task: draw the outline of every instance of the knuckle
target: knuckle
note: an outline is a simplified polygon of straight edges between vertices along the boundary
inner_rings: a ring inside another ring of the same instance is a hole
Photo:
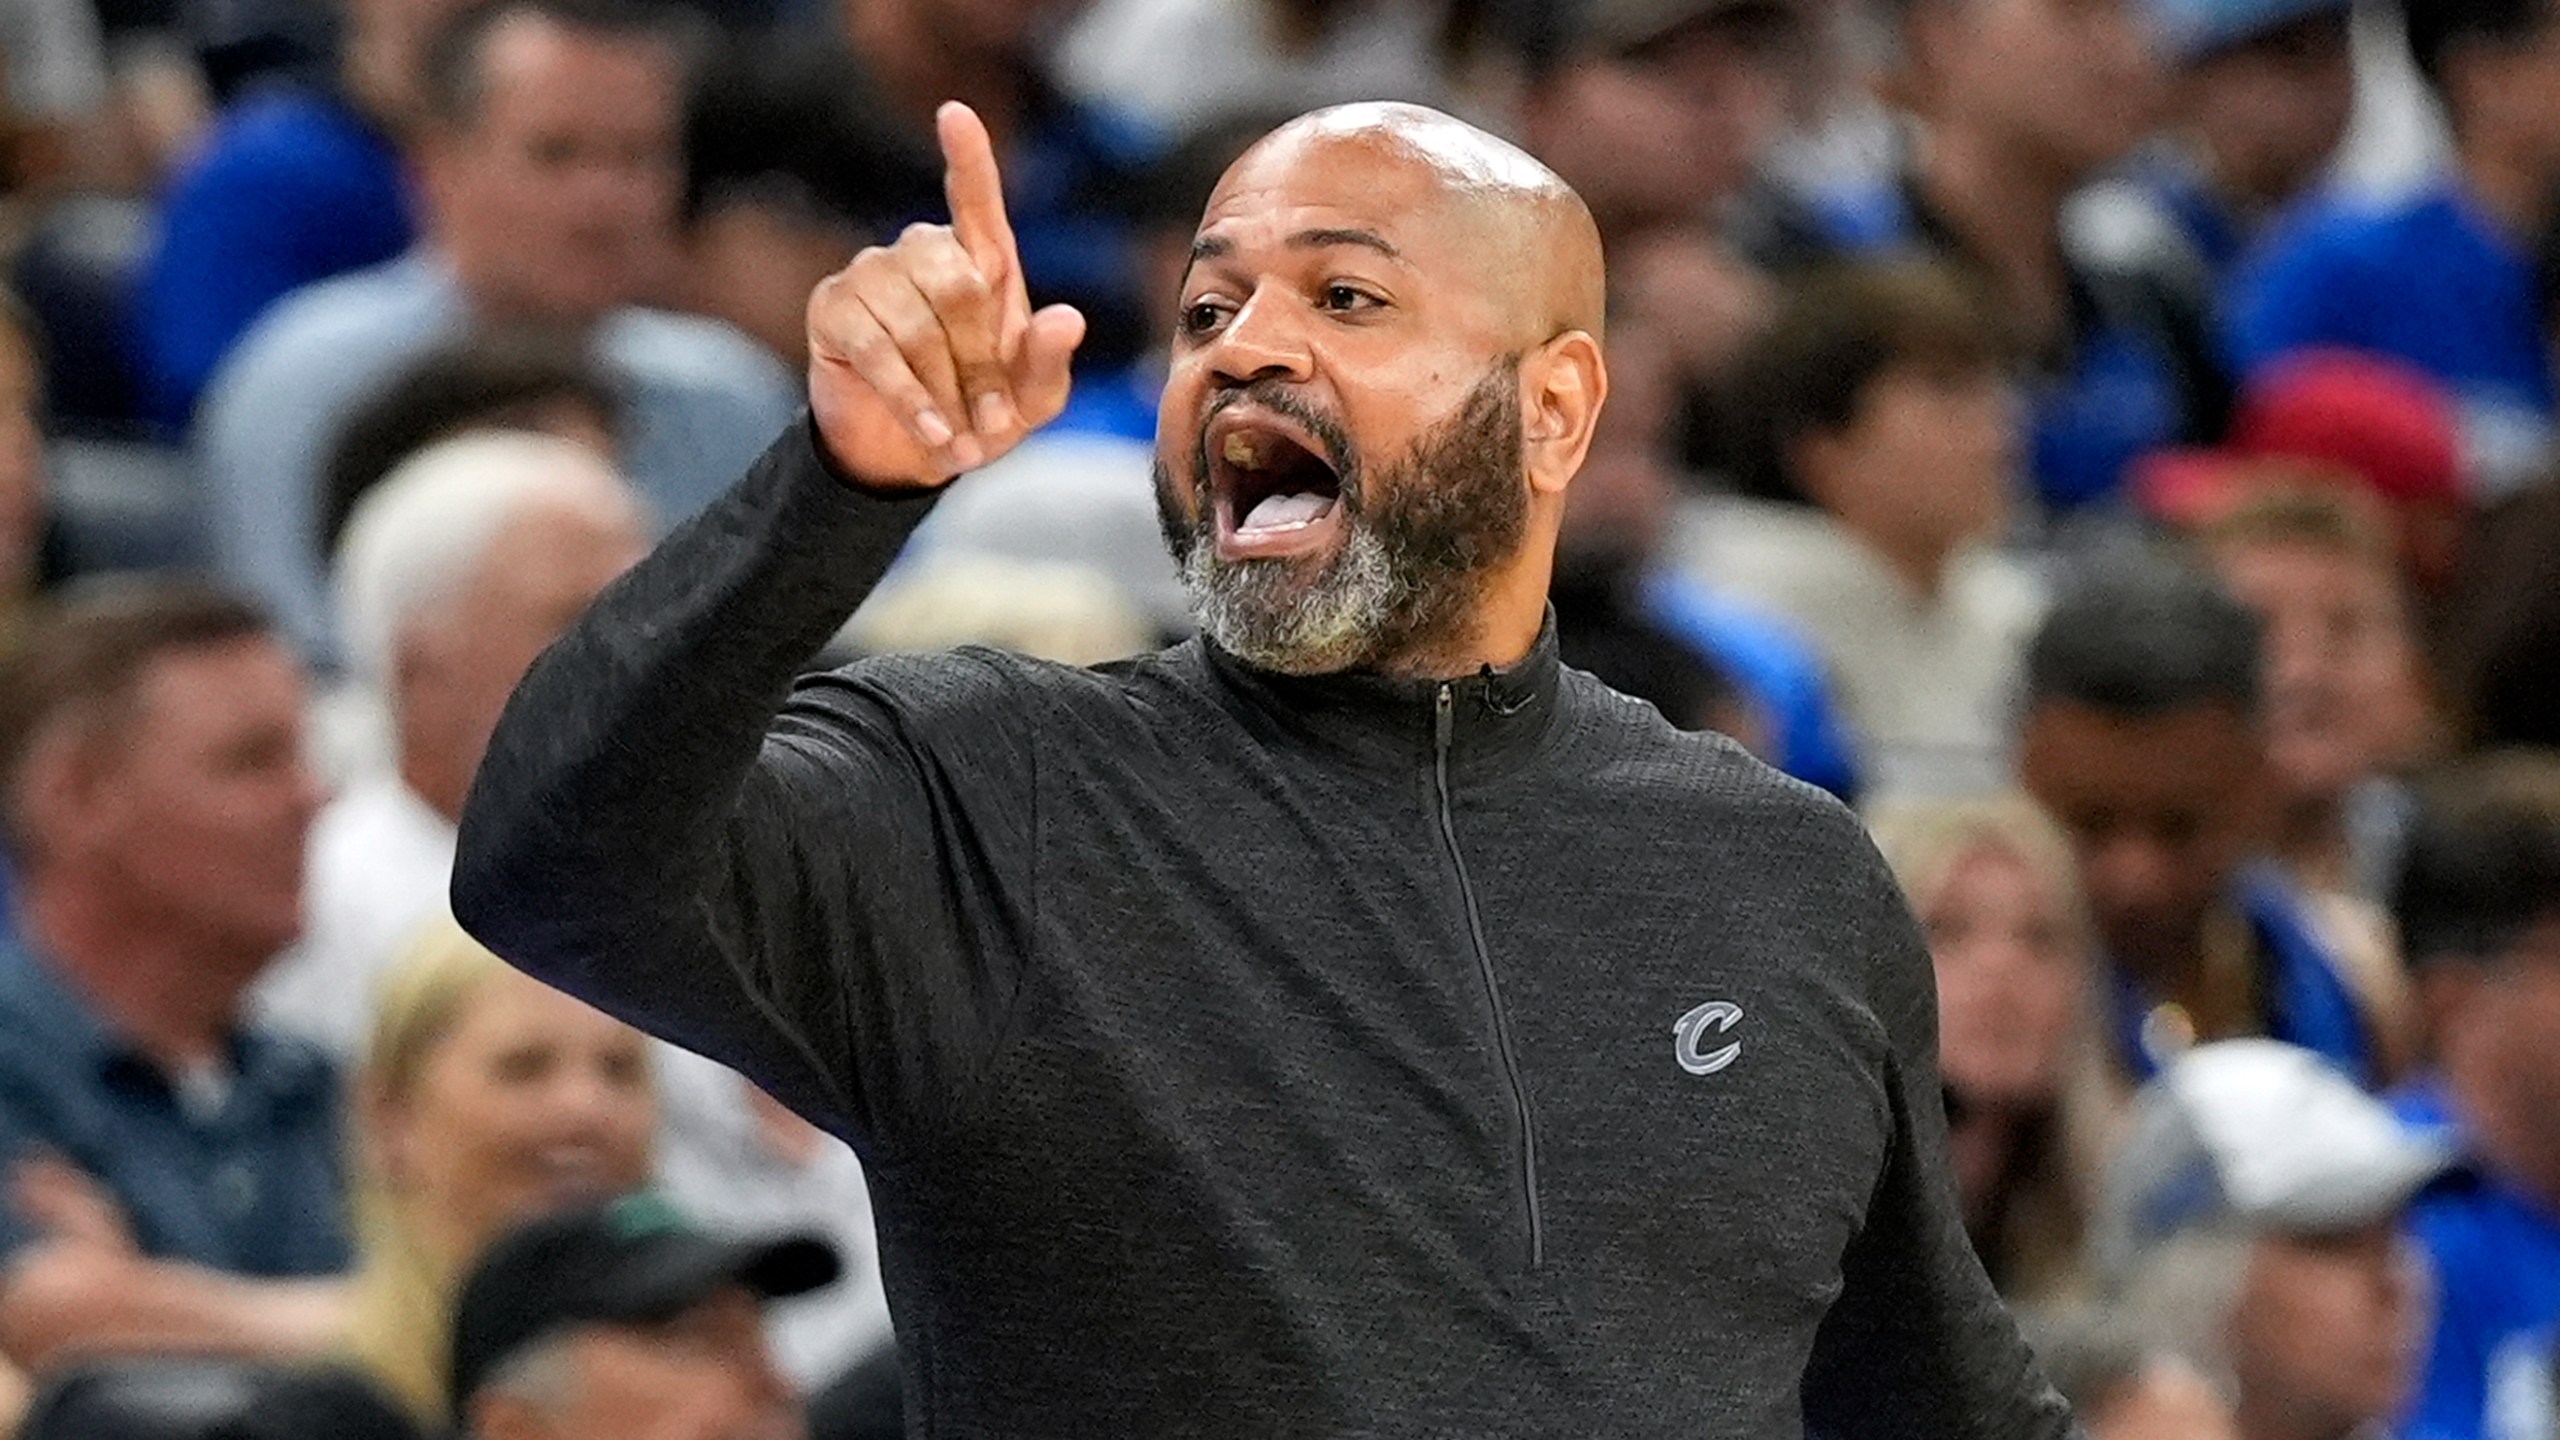
[[[992,298],[984,285],[973,272],[955,269],[944,269],[920,278],[926,292],[933,301],[937,310],[963,320],[974,320],[984,315],[991,308]]]

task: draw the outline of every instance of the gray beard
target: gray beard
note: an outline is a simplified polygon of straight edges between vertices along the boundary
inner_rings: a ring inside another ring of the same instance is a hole
[[[1474,619],[1490,572],[1516,554],[1526,529],[1527,491],[1521,464],[1516,359],[1506,359],[1485,376],[1448,419],[1418,438],[1409,453],[1369,482],[1337,426],[1278,387],[1248,387],[1250,397],[1298,420],[1323,444],[1340,480],[1340,519],[1346,539],[1333,556],[1315,559],[1229,561],[1217,555],[1214,506],[1204,494],[1199,519],[1187,523],[1177,514],[1162,463],[1156,467],[1160,517],[1202,633],[1226,651],[1261,669],[1288,674],[1317,674],[1378,667],[1456,641]],[[1195,475],[1207,475],[1205,448],[1195,457]]]
[[[1193,546],[1180,571],[1201,630],[1224,649],[1258,667],[1280,673],[1313,674],[1347,670],[1375,660],[1378,639],[1392,629],[1411,599],[1409,585],[1399,577],[1386,544],[1374,529],[1346,516],[1347,541],[1313,582],[1302,582],[1286,561],[1229,562],[1217,556],[1213,542]]]

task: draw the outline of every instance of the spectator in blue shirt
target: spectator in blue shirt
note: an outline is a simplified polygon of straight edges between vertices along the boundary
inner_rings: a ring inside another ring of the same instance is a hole
[[[2552,1040],[2560,1031],[2560,756],[2520,750],[2474,762],[2424,788],[2396,893],[2395,912],[2429,1023],[2438,1070],[2400,1096],[2403,1115],[2441,1130],[2463,1159],[2451,1180],[2419,1199],[2411,1225],[2435,1262],[2441,1310],[2413,1423],[2430,1440],[2519,1440],[2520,1433],[2495,1421],[2505,1397],[2527,1391],[2549,1330],[2560,1323],[2560,1049]]]
[[[328,1343],[341,1297],[332,1277],[347,1264],[336,1075],[318,1052],[242,1021],[241,994],[301,927],[304,836],[322,797],[303,756],[306,685],[298,663],[245,602],[183,581],[133,581],[94,593],[41,622],[0,676],[0,794],[20,884],[16,931],[0,948],[0,1232],[0,1348],[31,1370],[70,1352],[141,1345],[239,1353],[304,1353]]]
[[[2350,36],[2351,0],[2150,0],[2165,47],[2176,68],[2171,135],[2139,158],[2128,181],[2100,193],[2138,206],[2182,244],[2186,259],[2218,289],[2267,227],[2321,181],[2350,124],[2356,85]]]
[[[1898,0],[1900,54],[1891,93],[1913,122],[1917,140],[1898,175],[1812,197],[1816,234],[1769,260],[1782,266],[1845,256],[1916,252],[1947,260],[1976,274],[2032,362],[2028,470],[2045,508],[2058,512],[2112,505],[2134,458],[2161,445],[2218,437],[2230,397],[2211,348],[2202,292],[2166,247],[2066,225],[2066,200],[2137,145],[2158,118],[2165,80],[2137,0]]]
[[[2381,990],[2315,922],[2298,888],[2256,854],[2270,798],[2259,625],[2254,616],[2209,576],[2180,560],[2145,552],[2108,556],[2062,590],[2028,649],[2020,769],[2026,787],[2072,837],[2109,972],[2102,982],[2101,1011],[2125,1073],[2144,1080],[2198,1041],[2264,1035],[2315,1051],[2370,1088],[2389,1080]]]
[[[2224,319],[2229,358],[2247,375],[2305,346],[2349,346],[2399,357],[2430,373],[2454,392],[2462,410],[2467,470],[2483,495],[2504,494],[2537,472],[2552,433],[2555,389],[2532,249],[2553,219],[2560,156],[2560,9],[2547,0],[2429,0],[2399,7],[2416,66],[2443,104],[2454,137],[2452,166],[2412,194],[2379,203],[2343,197],[2314,206],[2283,227],[2236,279]]]
[[[712,320],[651,309],[641,302],[672,278],[686,33],[644,0],[484,0],[453,18],[430,48],[426,85],[432,117],[414,150],[431,204],[426,238],[399,259],[304,289],[277,305],[242,338],[206,392],[192,435],[207,536],[225,578],[262,600],[311,657],[328,657],[333,636],[316,554],[318,497],[329,455],[352,414],[425,353],[474,332],[529,328],[570,338],[590,354],[624,398],[622,453],[630,478],[670,525],[699,509],[798,412],[790,371],[738,333]]]
[[[308,284],[388,260],[407,248],[417,235],[415,204],[397,143],[416,123],[425,39],[458,0],[348,0],[338,7],[344,28],[333,85],[277,84],[248,92],[227,110],[201,150],[176,176],[162,202],[159,239],[139,287],[136,336],[150,417],[174,431],[183,430],[205,385],[232,344],[272,302]]]

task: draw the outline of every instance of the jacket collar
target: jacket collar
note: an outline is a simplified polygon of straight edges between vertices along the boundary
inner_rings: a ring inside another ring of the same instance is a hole
[[[1555,728],[1562,683],[1553,612],[1550,608],[1535,645],[1517,664],[1444,681],[1400,678],[1359,671],[1299,677],[1260,669],[1199,636],[1186,646],[1197,653],[1215,689],[1248,715],[1324,752],[1368,769],[1404,771],[1437,763],[1445,723],[1451,776],[1472,780],[1489,780],[1518,768],[1535,755]]]

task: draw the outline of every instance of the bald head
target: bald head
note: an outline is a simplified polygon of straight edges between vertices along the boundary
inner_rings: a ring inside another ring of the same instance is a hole
[[[1211,199],[1210,216],[1247,194],[1272,188],[1285,176],[1306,169],[1360,172],[1381,168],[1405,179],[1411,224],[1439,233],[1461,254],[1476,257],[1485,290],[1506,307],[1515,346],[1526,347],[1572,330],[1601,335],[1606,309],[1605,265],[1598,230],[1581,198],[1545,164],[1500,138],[1436,109],[1404,103],[1366,102],[1316,110],[1280,126],[1248,150],[1229,170]]]

